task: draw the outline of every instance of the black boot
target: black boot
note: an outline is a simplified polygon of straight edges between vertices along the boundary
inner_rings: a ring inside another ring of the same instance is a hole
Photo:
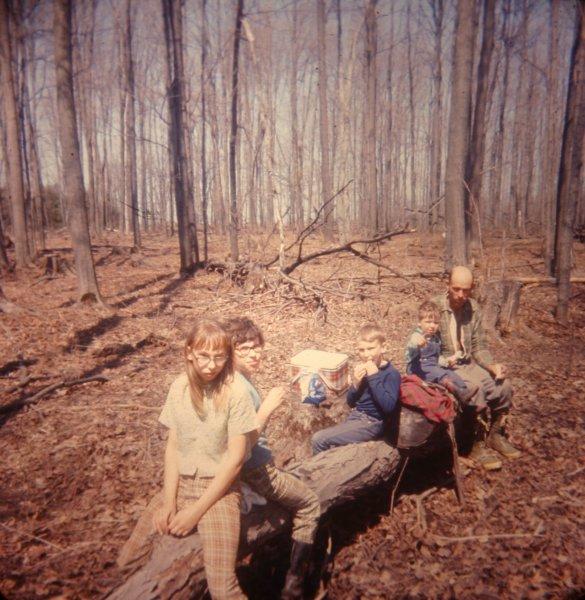
[[[293,540],[289,569],[285,581],[281,596],[282,600],[297,600],[304,598],[303,589],[305,580],[305,576],[311,557],[313,545],[308,543]]]

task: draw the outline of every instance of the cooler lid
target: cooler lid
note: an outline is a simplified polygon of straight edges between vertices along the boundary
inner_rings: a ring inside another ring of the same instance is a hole
[[[307,349],[300,352],[291,358],[290,364],[294,366],[305,367],[309,367],[319,369],[326,369],[335,370],[348,360],[347,354],[330,352],[312,349]]]

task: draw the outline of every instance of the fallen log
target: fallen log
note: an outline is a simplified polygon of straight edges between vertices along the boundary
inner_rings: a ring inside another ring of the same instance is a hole
[[[132,566],[133,570],[121,585],[107,596],[111,600],[142,600],[170,598],[177,600],[202,597],[206,590],[201,544],[197,533],[182,538],[157,535],[153,533],[149,546]],[[312,457],[291,471],[316,492],[320,500],[323,514],[333,507],[355,499],[366,492],[389,480],[398,468],[400,453],[384,441],[376,441],[335,448]],[[240,558],[258,547],[261,543],[286,530],[290,525],[290,514],[272,502],[263,507],[255,507],[251,513],[242,517],[242,526]],[[149,510],[145,512],[136,525],[135,532],[151,526]],[[124,550],[132,541],[132,536],[122,550],[121,558],[124,554]]]

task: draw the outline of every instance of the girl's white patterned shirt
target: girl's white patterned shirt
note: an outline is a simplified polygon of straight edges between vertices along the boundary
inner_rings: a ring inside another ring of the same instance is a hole
[[[177,430],[178,446],[178,463],[180,475],[214,477],[219,465],[227,450],[228,438],[237,435],[246,434],[256,429],[255,412],[246,389],[238,379],[232,381],[225,406],[218,410],[215,406],[213,399],[205,393],[204,398],[205,418],[199,417],[191,401],[188,378],[185,372],[173,382],[168,393],[166,401],[158,420],[168,428]],[[249,444],[247,444],[246,460],[249,458]]]

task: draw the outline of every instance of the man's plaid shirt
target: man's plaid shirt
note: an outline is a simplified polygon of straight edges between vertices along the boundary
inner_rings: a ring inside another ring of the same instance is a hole
[[[463,359],[471,359],[484,368],[494,363],[494,359],[488,349],[484,332],[481,321],[481,311],[477,302],[471,298],[466,302],[457,316],[461,329],[461,337],[462,349],[457,342],[457,324],[453,310],[449,306],[447,293],[444,293],[432,299],[440,309],[440,320],[439,324],[441,335],[441,355],[445,357],[453,356],[460,349],[463,353]]]

